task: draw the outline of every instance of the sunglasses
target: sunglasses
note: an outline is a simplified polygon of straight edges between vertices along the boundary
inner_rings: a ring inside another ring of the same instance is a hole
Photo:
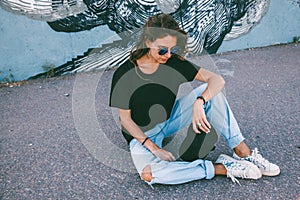
[[[165,55],[167,52],[168,54],[169,48],[167,47],[159,47],[158,50],[158,54],[161,55]],[[177,46],[175,46],[171,48],[170,51],[170,52],[172,55],[176,53],[179,49],[179,47]]]

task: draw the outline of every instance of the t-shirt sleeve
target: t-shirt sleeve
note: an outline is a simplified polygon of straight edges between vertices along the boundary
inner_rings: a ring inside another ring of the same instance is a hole
[[[130,82],[130,78],[128,77],[128,73],[126,73],[126,67],[124,66],[120,66],[115,72],[112,78],[110,96],[109,105],[110,107],[114,107],[122,109],[129,109],[130,91],[131,84]]]
[[[171,65],[172,63],[174,67],[175,65],[176,70],[177,70],[184,76],[187,81],[193,81],[194,79],[201,67],[185,59],[180,59],[182,58],[175,57],[175,58],[171,60]]]

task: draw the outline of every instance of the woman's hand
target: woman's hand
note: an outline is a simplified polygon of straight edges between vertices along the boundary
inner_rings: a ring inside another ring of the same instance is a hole
[[[200,130],[204,131],[205,133],[209,133],[211,128],[211,126],[208,121],[206,117],[205,110],[204,112],[203,106],[203,102],[201,99],[197,99],[194,103],[193,108],[192,120],[193,126],[193,130],[197,133],[201,133]]]
[[[169,161],[174,161],[176,160],[172,153],[165,150],[158,148],[160,149],[158,149],[154,151],[151,152],[154,154],[154,155],[162,160]]]

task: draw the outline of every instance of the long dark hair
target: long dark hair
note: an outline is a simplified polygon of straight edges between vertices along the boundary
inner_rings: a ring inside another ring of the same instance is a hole
[[[149,52],[149,48],[146,45],[146,41],[148,40],[152,42],[159,38],[162,38],[169,35],[171,36],[175,36],[177,39],[177,46],[179,46],[179,50],[176,54],[180,56],[184,54],[186,49],[187,39],[187,33],[179,27],[178,23],[168,14],[158,14],[151,17],[149,17],[143,28],[142,32],[137,43],[130,53],[130,61],[134,63],[141,57]]]

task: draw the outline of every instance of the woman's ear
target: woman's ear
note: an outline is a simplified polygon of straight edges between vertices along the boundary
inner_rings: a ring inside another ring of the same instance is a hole
[[[145,43],[148,49],[149,48],[150,48],[152,43],[149,39],[146,39]]]

